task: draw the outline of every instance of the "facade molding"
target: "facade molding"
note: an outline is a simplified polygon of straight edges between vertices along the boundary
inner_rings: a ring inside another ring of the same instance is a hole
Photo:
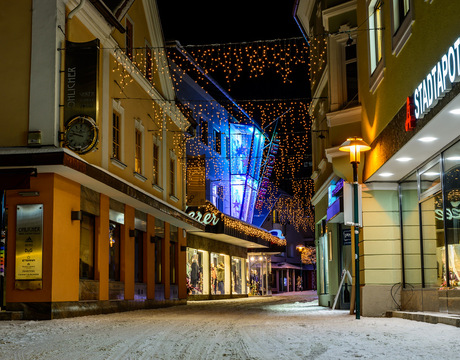
[[[357,106],[349,109],[340,110],[326,114],[327,122],[328,127],[332,127],[349,124],[361,121],[362,106]]]
[[[342,14],[346,12],[356,11],[357,5],[357,0],[354,0],[338,5],[334,7],[323,10],[322,14],[323,24],[324,27],[326,31],[329,31],[329,20],[334,17]]]

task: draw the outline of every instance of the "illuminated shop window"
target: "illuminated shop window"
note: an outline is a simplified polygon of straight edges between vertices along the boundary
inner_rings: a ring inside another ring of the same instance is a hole
[[[177,266],[178,246],[178,229],[175,225],[170,225],[170,283],[173,284],[177,284]]]
[[[206,285],[209,284],[209,253],[203,250],[191,248],[187,248],[187,262],[186,266],[187,286],[188,295],[201,295],[209,293],[209,287]]]
[[[226,278],[226,275],[229,270],[226,264],[226,255],[214,253],[211,253],[211,262],[210,266],[211,280],[211,294],[218,295],[229,294],[229,285]]]
[[[121,239],[120,234],[120,225],[114,222],[110,222],[109,229],[109,280],[116,281],[120,281],[120,247],[121,249],[120,243]]]
[[[232,257],[231,274],[232,272],[232,294],[246,294],[246,259],[237,257]]]

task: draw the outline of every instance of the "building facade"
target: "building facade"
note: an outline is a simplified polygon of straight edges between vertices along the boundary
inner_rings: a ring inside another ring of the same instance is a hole
[[[356,73],[359,105],[347,112],[357,114],[356,121],[346,118],[344,113],[326,113],[330,142],[322,149],[316,148],[315,155],[326,159],[323,168],[317,162],[318,186],[316,198],[317,225],[325,218],[317,237],[320,244],[323,232],[329,234],[328,216],[322,216],[332,204],[321,204],[321,190],[326,196],[326,189],[333,187],[342,179],[351,182],[351,167],[346,156],[340,156],[338,148],[347,136],[361,136],[372,148],[361,160],[360,175],[362,186],[362,230],[360,239],[361,311],[364,316],[377,316],[394,309],[459,313],[457,248],[459,241],[457,234],[457,199],[456,195],[458,158],[457,154],[459,133],[456,123],[458,114],[458,47],[460,43],[456,20],[460,12],[460,7],[457,3],[421,2],[407,0],[383,2],[373,0],[364,2],[348,1],[308,1],[300,2],[307,13],[299,13],[305,32],[314,39],[320,32],[327,33],[327,43],[321,45],[327,57],[323,72],[330,91],[323,93],[329,102],[326,112],[330,112],[335,104],[332,85],[337,72],[333,67],[335,38],[344,37],[345,49],[342,65],[347,79]],[[332,233],[332,241],[328,240],[328,250],[323,244],[323,254],[332,249],[327,262],[329,278],[317,279],[324,283],[323,290],[328,303],[335,295],[340,268],[333,249],[339,244],[344,245],[345,237],[337,241]],[[357,71],[348,69],[350,48],[356,43],[356,50],[352,50],[357,60]],[[343,135],[332,137],[337,127]],[[354,9],[353,19],[348,18],[350,9]],[[326,255],[319,255],[323,262]],[[315,121],[322,117],[318,114]]]
[[[173,100],[175,95],[168,69],[158,11],[154,1],[52,1],[32,0],[18,3],[3,2],[2,40],[16,54],[13,59],[2,58],[2,92],[4,113],[1,118],[0,153],[0,189],[5,190],[5,221],[2,229],[6,235],[6,259],[2,309],[22,311],[24,318],[45,319],[186,303],[186,230],[204,230],[204,225],[185,214],[185,172],[183,135],[189,123]]]
[[[189,299],[214,299],[245,296],[252,293],[252,285],[257,264],[251,260],[254,250],[261,255],[267,271],[267,258],[265,254],[273,244],[282,244],[283,240],[252,224],[255,205],[259,187],[261,168],[267,136],[255,121],[246,114],[214,79],[208,76],[180,44],[175,43],[170,46],[169,54],[174,82],[176,86],[177,99],[193,124],[186,146],[187,172],[187,214],[206,225],[205,231],[189,231],[187,241],[187,280],[189,292]]]

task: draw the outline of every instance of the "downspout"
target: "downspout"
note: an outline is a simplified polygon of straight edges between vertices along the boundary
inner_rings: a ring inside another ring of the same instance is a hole
[[[81,0],[79,5],[78,5],[68,14],[67,19],[68,20],[70,20],[81,8],[84,4],[85,4],[86,0]]]
[[[66,41],[67,40],[70,38],[69,29],[68,23],[77,12],[83,7],[86,2],[86,0],[80,0],[80,2],[72,11],[71,10],[67,16],[67,17],[65,25],[66,29],[65,34]]]

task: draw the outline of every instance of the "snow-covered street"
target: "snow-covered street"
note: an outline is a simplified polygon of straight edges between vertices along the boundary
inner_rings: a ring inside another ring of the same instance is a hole
[[[423,323],[395,318],[362,318],[358,320],[347,311],[326,309],[318,306],[313,292],[302,292],[291,296],[253,297],[245,299],[191,302],[186,306],[46,321],[0,321],[0,359],[169,359],[356,359],[434,359],[447,355],[449,359],[460,359],[457,350],[443,350],[450,340],[460,338],[460,329],[453,326]]]

